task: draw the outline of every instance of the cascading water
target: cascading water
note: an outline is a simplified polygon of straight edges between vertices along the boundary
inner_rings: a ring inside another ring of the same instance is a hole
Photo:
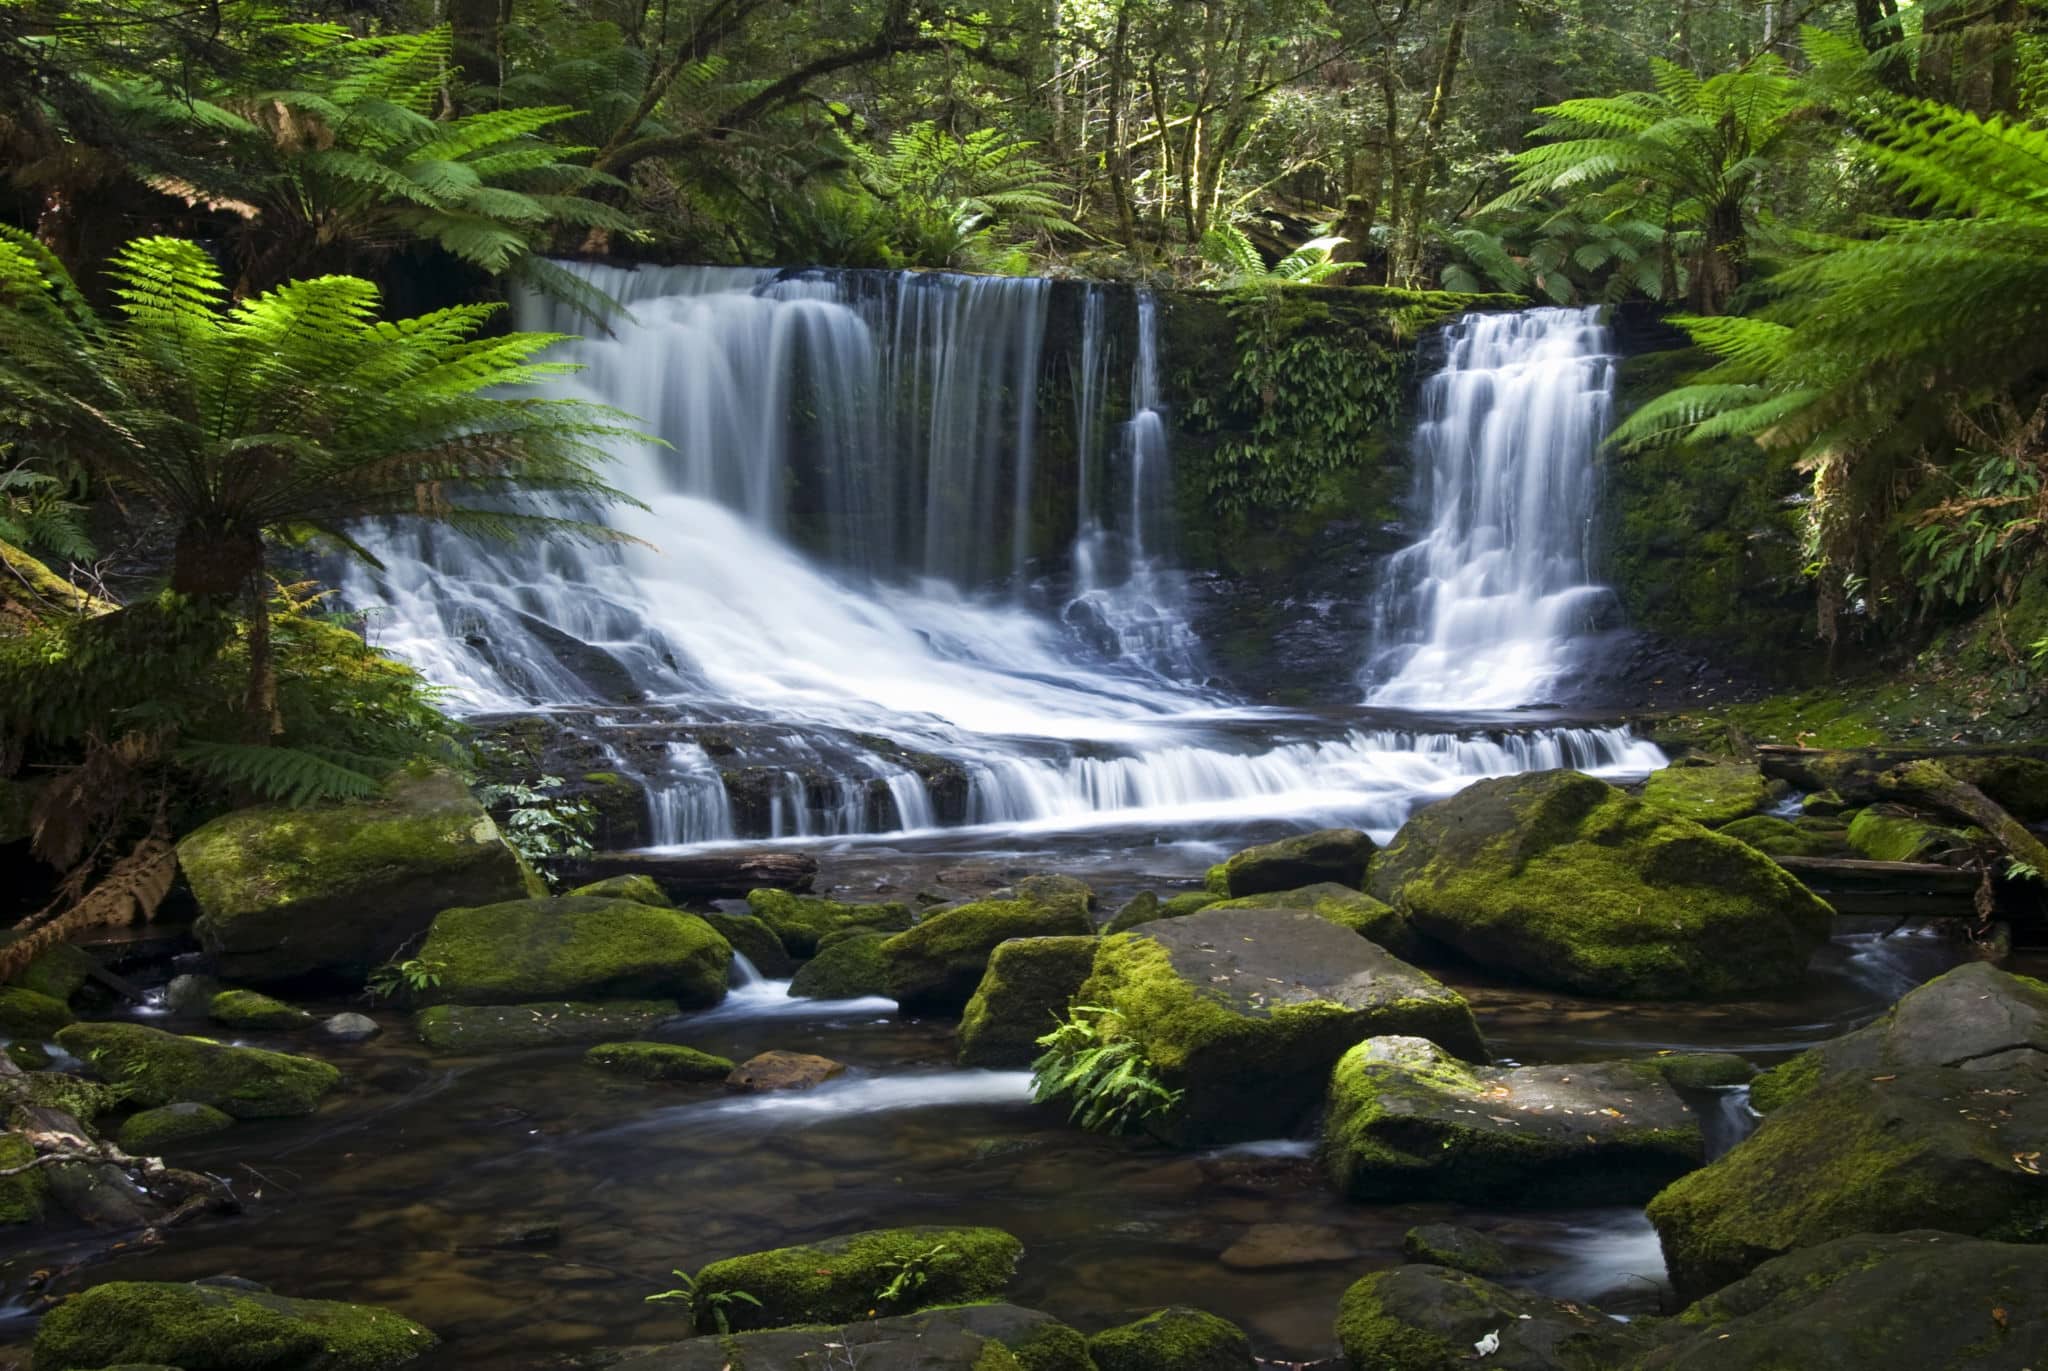
[[[385,570],[349,572],[350,601],[379,609],[371,631],[477,714],[544,711],[571,718],[648,793],[648,837],[662,847],[757,838],[817,839],[977,824],[1035,833],[1131,823],[1158,829],[1265,818],[1393,829],[1415,804],[1485,775],[1556,765],[1625,773],[1660,765],[1661,755],[1618,729],[1391,731],[1250,709],[1197,685],[1198,643],[1178,612],[1179,578],[1166,561],[1169,454],[1152,297],[1087,288],[1072,373],[1084,493],[1073,503],[1073,596],[1058,616],[1041,600],[1030,535],[1049,503],[1037,450],[1051,283],[929,275],[575,267],[633,311],[610,336],[563,344],[561,356],[585,368],[559,388],[637,415],[669,445],[622,449],[610,477],[646,507],[616,506],[604,516],[639,543],[592,548],[561,542],[508,551],[427,527],[364,531]],[[556,306],[525,299],[520,326],[568,332],[577,324]]]
[[[1474,710],[1510,708],[1549,700],[1574,665],[1574,648],[1609,592],[1589,580],[1587,543],[1598,486],[1595,459],[1612,411],[1613,361],[1596,309],[1539,309],[1516,314],[1469,314],[1448,331],[1446,360],[1425,385],[1415,448],[1433,523],[1427,537],[1393,557],[1375,601],[1375,655],[1368,667],[1368,704]]]

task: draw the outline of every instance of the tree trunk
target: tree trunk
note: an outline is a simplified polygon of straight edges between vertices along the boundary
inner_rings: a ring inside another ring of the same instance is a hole
[[[1119,6],[1110,53],[1109,123],[1105,158],[1122,241],[1126,251],[1135,253],[1137,249],[1136,223],[1130,185],[1127,111],[1129,78],[1129,46],[1130,16],[1127,6]]]
[[[264,552],[260,530],[195,521],[181,529],[175,542],[170,587],[176,593],[189,596],[240,596],[263,566]]]
[[[279,709],[267,591],[268,578],[259,572],[246,583],[244,606],[248,635],[249,673],[244,712],[249,742],[266,743],[284,730]]]
[[[502,48],[503,32],[511,17],[512,0],[449,0],[448,13],[452,31],[455,64],[466,84],[477,88],[494,90],[502,84]]]
[[[1462,55],[1469,0],[1458,0],[1453,13],[1426,118],[1421,146],[1416,159],[1416,173],[1408,193],[1410,213],[1403,239],[1401,271],[1404,281],[1412,281],[1421,271],[1423,221],[1427,210],[1426,198],[1435,181],[1440,141]]]

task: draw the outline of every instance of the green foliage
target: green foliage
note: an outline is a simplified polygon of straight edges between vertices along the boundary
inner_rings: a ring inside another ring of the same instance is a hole
[[[564,783],[561,777],[545,775],[530,783],[517,782],[486,784],[476,789],[478,802],[502,816],[500,826],[506,842],[553,884],[556,878],[548,865],[555,860],[583,858],[591,854],[597,816],[596,807],[587,800],[556,794]]]
[[[1086,1130],[1119,1134],[1178,1103],[1183,1092],[1163,1086],[1137,1040],[1119,1035],[1115,1013],[1098,1006],[1074,1005],[1054,1030],[1036,1040],[1045,1050],[1032,1064],[1035,1101],[1070,1100],[1070,1118]]]
[[[24,461],[0,471],[0,540],[28,550],[74,561],[89,561],[94,550],[82,524],[83,507],[71,499],[68,484],[49,472],[33,469]]]
[[[440,984],[445,967],[439,960],[416,958],[394,959],[373,968],[366,983],[366,993],[371,1000],[390,999],[401,996],[416,997]]]
[[[945,1263],[957,1263],[963,1257],[946,1243],[941,1242],[921,1251],[910,1254],[899,1260],[888,1260],[877,1263],[877,1272],[888,1273],[889,1278],[875,1291],[874,1299],[878,1311],[899,1304],[912,1305],[917,1295],[929,1282],[935,1268]]]
[[[708,1311],[719,1335],[731,1333],[730,1305],[741,1303],[760,1308],[763,1301],[745,1290],[727,1289],[699,1293],[695,1277],[677,1268],[670,1273],[679,1281],[678,1287],[645,1297],[646,1303],[681,1300],[694,1320],[700,1304]]]
[[[1219,224],[1209,229],[1201,241],[1201,253],[1219,284],[1230,286],[1322,284],[1354,264],[1333,260],[1333,251],[1348,240],[1338,236],[1317,237],[1296,247],[1268,268],[1247,235],[1234,224]]]

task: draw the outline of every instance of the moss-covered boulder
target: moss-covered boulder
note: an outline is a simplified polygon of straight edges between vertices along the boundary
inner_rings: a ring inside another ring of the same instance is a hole
[[[1253,1371],[1256,1365],[1247,1337],[1235,1324],[1203,1311],[1176,1305],[1129,1324],[1110,1328],[1089,1339],[1088,1349],[1098,1371]]]
[[[208,1002],[207,1015],[215,1022],[234,1028],[283,1030],[307,1027],[314,1023],[314,1016],[285,1002],[254,991],[237,989],[219,992]]]
[[[1102,929],[1104,934],[1123,932],[1158,919],[1182,917],[1222,901],[1225,896],[1206,890],[1179,893],[1163,901],[1153,892],[1143,892],[1126,903]]]
[[[1482,1277],[1436,1265],[1406,1265],[1366,1276],[1346,1290],[1340,1306],[1335,1332],[1351,1371],[1464,1371],[1474,1365],[1511,1371],[1619,1371],[1658,1345],[1652,1326],[1620,1323],[1584,1306],[1504,1287]]]
[[[1048,904],[1029,899],[986,899],[935,911],[915,927],[890,937],[883,945],[888,994],[910,1013],[959,1013],[970,1000],[985,974],[990,956],[999,944],[1013,938],[1090,935],[1094,930],[1086,910],[1069,901]]]
[[[16,986],[0,987],[0,1035],[39,1042],[52,1038],[60,1029],[74,1022],[75,1017],[63,1000]]]
[[[1322,1150],[1336,1186],[1353,1199],[1377,1202],[1428,1198],[1491,1204],[1546,1205],[1639,1203],[1705,1160],[1700,1120],[1653,1067],[1630,1061],[1503,1068],[1480,1067],[1456,1059],[1431,1042],[1415,1037],[1375,1037],[1348,1050],[1334,1070]]]
[[[1654,1071],[1670,1084],[1683,1090],[1704,1091],[1722,1089],[1748,1084],[1758,1075],[1756,1068],[1739,1054],[1718,1052],[1666,1052],[1639,1060],[1639,1065]]]
[[[178,843],[178,861],[201,912],[193,929],[223,977],[261,984],[316,978],[359,985],[370,970],[420,934],[441,909],[516,899],[529,893],[528,875],[491,820],[458,780],[444,773],[406,770],[393,777],[375,800],[306,808],[265,807],[236,811],[200,827]]]
[[[1429,949],[1405,916],[1369,894],[1332,882],[1325,882],[1293,890],[1224,900],[1202,906],[1211,909],[1302,909],[1359,934],[1399,957],[1410,960],[1424,956]]]
[[[1822,856],[1838,851],[1844,846],[1844,840],[1835,833],[1801,826],[1785,819],[1768,815],[1753,815],[1721,826],[1718,830],[1723,836],[1733,838],[1769,856]]]
[[[635,873],[612,876],[571,889],[566,895],[626,900],[658,908],[675,908],[674,903],[651,876]]]
[[[1754,815],[1789,792],[1785,783],[1767,778],[1754,765],[1737,762],[1682,761],[1651,774],[1641,790],[1644,803],[1657,810],[1713,828]]]
[[[1113,1015],[1110,1031],[1134,1040],[1164,1087],[1181,1092],[1177,1104],[1146,1124],[1163,1139],[1181,1145],[1283,1136],[1322,1098],[1334,1065],[1349,1046],[1375,1035],[1407,1034],[1430,1038],[1456,1053],[1484,1060],[1481,1038],[1464,998],[1379,947],[1322,918],[1299,910],[1206,910],[1101,940],[1091,975],[1074,998]]]
[[[724,1292],[746,1292],[759,1304],[731,1301],[722,1306],[734,1330],[845,1322],[864,1318],[877,1308],[877,1294],[907,1268],[923,1272],[923,1281],[906,1281],[901,1307],[881,1312],[907,1313],[921,1308],[997,1298],[1007,1289],[1023,1247],[1015,1237],[994,1228],[923,1226],[865,1231],[813,1243],[739,1256],[707,1265],[694,1278],[700,1332],[716,1331],[715,1297]]]
[[[1371,837],[1356,829],[1328,829],[1297,835],[1240,851],[1211,869],[1208,884],[1213,892],[1232,898],[1286,891],[1326,882],[1358,888],[1377,849]]]
[[[71,943],[54,943],[37,954],[25,967],[8,980],[8,985],[40,994],[67,1004],[98,968],[98,962],[87,952]]]
[[[40,1167],[9,1176],[0,1176],[0,1227],[25,1225],[37,1222],[42,1218],[47,1200],[48,1178]],[[9,1169],[26,1165],[33,1160],[37,1150],[27,1137],[17,1131],[0,1132],[0,1168]]]
[[[751,913],[774,931],[791,956],[801,959],[814,955],[820,938],[840,928],[857,927],[892,933],[910,928],[914,919],[909,906],[898,902],[870,903],[845,902],[783,890],[763,888],[750,892],[746,899]]]
[[[415,1028],[423,1043],[438,1051],[479,1053],[589,1043],[641,1034],[676,1016],[676,1004],[667,1000],[612,1000],[599,1003],[561,1001],[533,1002],[514,1005],[436,1005],[423,1010],[416,1016]]]
[[[693,915],[617,899],[566,897],[443,910],[435,919],[417,956],[438,969],[439,982],[422,993],[434,1003],[501,1004],[552,999],[671,998],[688,1010],[716,1005],[726,993],[731,947],[710,925]]]
[[[1098,939],[1086,935],[1013,939],[996,946],[981,982],[963,1011],[958,1033],[959,1061],[963,1066],[997,1068],[1025,1067],[1039,1054],[1036,1039],[1053,1029],[1092,970]]]
[[[836,937],[809,961],[798,967],[791,981],[789,992],[792,997],[826,999],[848,999],[886,995],[887,978],[882,949],[889,936],[878,932],[862,932],[843,938]]]
[[[1874,805],[1856,813],[1847,828],[1847,843],[1860,855],[1871,860],[1894,862],[1920,862],[1935,861],[1968,847],[1969,841],[1965,834],[1923,820],[1902,809],[1886,805]]]
[[[176,1144],[220,1132],[232,1127],[234,1119],[226,1113],[209,1105],[186,1101],[140,1111],[123,1122],[117,1136],[119,1148],[134,1155],[153,1156]]]
[[[1561,770],[1484,780],[1417,812],[1373,863],[1370,892],[1406,915],[1419,932],[1496,971],[1556,989],[1622,998],[1681,998],[1744,994],[1794,984],[1830,931],[1831,910],[1769,858],[1736,841],[1660,811],[1591,776]]]
[[[682,1045],[648,1041],[627,1041],[598,1044],[585,1052],[584,1060],[593,1067],[643,1080],[669,1082],[702,1082],[723,1081],[735,1067],[732,1060]]]
[[[998,1302],[929,1309],[911,1314],[867,1319],[836,1326],[740,1333],[718,1337],[701,1337],[636,1355],[615,1364],[614,1371],[806,1371],[850,1366],[878,1371],[1095,1371],[1084,1335],[1045,1314]]]
[[[174,1365],[184,1371],[391,1371],[418,1363],[439,1345],[433,1332],[387,1309],[328,1301],[294,1299],[227,1286],[123,1281],[98,1285],[66,1300],[44,1316],[34,1340],[33,1371],[67,1371],[139,1363]]]
[[[1497,1240],[1470,1228],[1446,1223],[1432,1223],[1411,1228],[1403,1235],[1402,1254],[1410,1262],[1441,1266],[1481,1277],[1493,1277],[1507,1273],[1511,1265],[1508,1249]]]
[[[744,956],[761,976],[768,979],[789,979],[798,964],[773,929],[758,917],[720,912],[708,912],[699,915],[731,944],[736,954]]]
[[[202,1038],[180,1036],[138,1024],[103,1022],[74,1024],[56,1035],[60,1047],[89,1063],[101,1078],[124,1088],[134,1103],[148,1107],[187,1101],[211,1105],[238,1119],[298,1116],[312,1113],[341,1077],[332,1065],[312,1058],[251,1048],[228,1046]]]
[[[1877,1367],[1940,1368],[1944,1371],[2000,1371],[2048,1364],[2048,1247],[1976,1241],[1950,1233],[1925,1230],[1897,1234],[1849,1236],[1770,1261],[1748,1276],[1689,1307],[1665,1332],[1671,1341],[1642,1360],[1641,1371],[1867,1371]]]

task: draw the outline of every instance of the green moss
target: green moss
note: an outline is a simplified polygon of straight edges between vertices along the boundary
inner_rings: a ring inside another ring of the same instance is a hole
[[[1903,814],[1874,806],[1857,813],[1848,825],[1847,838],[1848,844],[1870,860],[1898,862],[1929,861],[1967,845],[1966,835]]]
[[[882,948],[888,936],[879,932],[867,931],[830,934],[815,957],[798,968],[791,982],[789,994],[794,997],[824,999],[848,999],[885,994],[887,981]]]
[[[1785,819],[1771,816],[1756,815],[1728,823],[1717,829],[1722,835],[1734,839],[1770,856],[1810,856],[1825,855],[1839,849],[1842,845],[1836,831],[1803,828]]]
[[[1099,1371],[1248,1371],[1254,1365],[1248,1339],[1237,1326],[1212,1314],[1189,1308],[1171,1307],[1129,1324],[1102,1331],[1089,1340],[1088,1349]]]
[[[24,968],[8,981],[9,985],[41,994],[66,1003],[80,990],[99,965],[92,956],[76,946],[66,943],[55,943],[41,952]]]
[[[687,1009],[716,1005],[725,995],[732,947],[708,924],[693,915],[617,899],[567,897],[445,910],[435,918],[418,958],[439,965],[440,982],[423,993],[432,1002],[487,1004],[561,998],[670,996]]]
[[[111,1281],[69,1298],[45,1316],[35,1335],[33,1371],[54,1371],[144,1362],[176,1365],[186,1371],[389,1371],[414,1364],[437,1347],[438,1339],[428,1330],[386,1309],[335,1302],[293,1299],[214,1286]]]
[[[39,1221],[43,1215],[47,1192],[47,1178],[41,1169],[34,1169],[12,1176],[0,1177],[0,1227],[22,1225]],[[0,1134],[0,1169],[25,1165],[35,1157],[35,1147],[25,1136],[12,1131]]]
[[[959,1059],[963,1066],[996,1067],[1023,1067],[1038,1055],[1037,1038],[1053,1030],[1092,969],[1098,938],[1083,936],[1016,939],[998,945],[990,957],[986,973],[963,1011],[958,1033]]]
[[[1758,1075],[1751,1084],[1750,1103],[1759,1113],[1770,1113],[1796,1101],[1812,1091],[1821,1081],[1824,1058],[1818,1050],[1809,1050]]]
[[[1333,883],[1355,889],[1360,886],[1376,847],[1370,837],[1354,829],[1329,829],[1294,835],[1237,852],[1211,871],[1210,889],[1216,889],[1219,870],[1222,893],[1234,898],[1282,892],[1320,883]]]
[[[74,1021],[74,1017],[64,1001],[17,986],[0,987],[0,1035],[40,1042],[53,1037],[57,1031]]]
[[[912,1012],[958,1012],[967,1004],[980,982],[995,946],[1009,939],[1092,934],[1093,926],[1086,912],[1070,904],[1044,905],[1035,901],[990,899],[959,905],[933,913],[915,927],[889,938],[882,947],[889,995]]]
[[[1709,765],[1674,765],[1652,773],[1643,786],[1641,798],[1650,807],[1715,829],[1763,809],[1784,787],[1765,778],[1755,766],[1738,763],[1721,763]]]
[[[1302,909],[1356,933],[1405,960],[1420,957],[1427,949],[1405,916],[1374,897],[1331,881],[1292,890],[1209,903],[1203,907],[1215,909]]]
[[[139,1112],[123,1122],[117,1137],[119,1148],[134,1155],[159,1156],[169,1145],[217,1133],[232,1127],[234,1121],[229,1115],[208,1105],[187,1102],[163,1106]]]
[[[8,1044],[5,1049],[7,1057],[24,1072],[33,1072],[47,1070],[54,1060],[51,1054],[41,1043],[17,1041]]]
[[[1225,863],[1212,864],[1205,872],[1204,879],[1205,891],[1220,900],[1230,897],[1228,877]]]
[[[1153,892],[1144,892],[1130,900],[1102,930],[1104,934],[1124,932],[1159,919],[1182,917],[1218,903],[1224,898],[1221,894],[1205,889],[1180,893],[1162,901]]]
[[[927,1278],[904,1298],[881,1313],[906,1313],[936,1305],[995,1298],[1008,1287],[1023,1245],[1015,1238],[994,1228],[925,1227],[865,1231],[813,1244],[769,1250],[712,1263],[696,1274],[700,1333],[715,1330],[710,1296],[725,1291],[744,1291],[761,1302],[757,1306],[733,1300],[725,1311],[735,1330],[838,1323],[868,1318],[879,1308],[879,1295],[905,1263],[916,1263]]]
[[[613,1000],[601,1003],[547,1001],[505,1006],[437,1005],[418,1013],[415,1027],[422,1041],[435,1050],[478,1053],[586,1043],[644,1032],[677,1015],[674,1001]]]
[[[240,989],[223,991],[213,997],[208,1006],[208,1018],[230,1027],[252,1029],[292,1029],[306,1026],[314,1022],[314,1016],[279,1000],[256,992]]]
[[[853,926],[894,933],[911,927],[913,917],[908,906],[897,902],[863,904],[833,900],[774,889],[756,889],[747,896],[750,911],[776,933],[792,956],[802,958],[815,955],[820,938],[838,929]]]
[[[0,1077],[0,1101],[10,1109],[17,1106],[55,1110],[72,1115],[89,1127],[102,1115],[128,1102],[133,1092],[126,1083],[104,1084],[65,1072],[37,1068],[23,1075]]]
[[[656,908],[674,908],[673,903],[655,880],[644,874],[625,874],[606,878],[568,891],[568,895],[626,900]]]
[[[633,788],[633,783],[614,771],[593,771],[584,773],[582,779],[589,784],[625,788]]]
[[[738,915],[713,911],[699,915],[730,943],[737,954],[744,955],[761,975],[773,979],[788,978],[793,972],[797,964],[778,935],[762,920],[750,915]]]
[[[1497,1240],[1474,1230],[1445,1223],[1434,1223],[1411,1228],[1403,1235],[1402,1254],[1407,1261],[1440,1266],[1484,1277],[1494,1277],[1508,1272],[1513,1265],[1507,1248]]]
[[[998,1343],[984,1343],[969,1371],[1022,1371],[1022,1366],[1018,1359],[1009,1349]]]
[[[234,1117],[244,1119],[312,1114],[322,1097],[340,1081],[336,1068],[313,1058],[220,1044],[197,1037],[183,1037],[140,1025],[121,1023],[80,1023],[58,1033],[58,1045],[89,1063],[102,1078],[126,1088],[135,1102],[148,1106],[188,1101],[212,1105]]]
[[[645,1041],[602,1043],[584,1053],[584,1060],[593,1067],[645,1080],[698,1082],[721,1081],[735,1068],[731,1060],[682,1045]]]
[[[1005,1346],[1012,1352],[1021,1371],[1097,1371],[1091,1360],[1088,1339],[1072,1327],[1054,1322],[1042,1325],[1031,1333],[1007,1340]]]
[[[1383,1272],[1368,1276],[1348,1287],[1341,1299],[1335,1332],[1352,1371],[1456,1371],[1469,1360],[1467,1347],[1455,1345],[1440,1335],[1412,1326],[1390,1313],[1381,1300],[1379,1286],[1397,1273]]]
[[[1700,1090],[1734,1087],[1750,1083],[1758,1073],[1744,1058],[1732,1053],[1704,1052],[1672,1052],[1643,1059],[1643,1065],[1654,1070],[1672,1085],[1683,1089]]]

